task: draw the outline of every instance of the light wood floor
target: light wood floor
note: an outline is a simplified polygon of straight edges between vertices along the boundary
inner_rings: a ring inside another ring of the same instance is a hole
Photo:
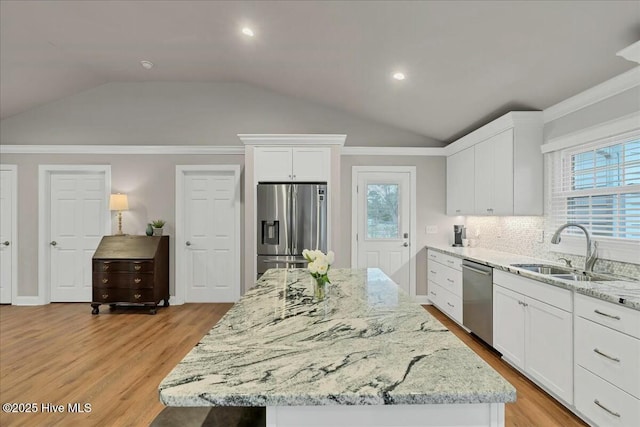
[[[118,310],[112,314],[102,306],[100,316],[91,316],[89,304],[51,304],[46,306],[30,307],[0,306],[0,403],[51,403],[65,406],[70,403],[91,403],[91,412],[80,414],[63,413],[12,414],[0,413],[0,426],[80,425],[85,426],[148,426],[164,407],[158,400],[157,385],[231,306],[231,304],[189,304],[160,309],[155,317],[144,311]],[[534,385],[499,359],[496,355],[450,321],[434,308],[426,308],[517,388],[518,401],[506,407],[506,426],[583,426],[582,422]]]

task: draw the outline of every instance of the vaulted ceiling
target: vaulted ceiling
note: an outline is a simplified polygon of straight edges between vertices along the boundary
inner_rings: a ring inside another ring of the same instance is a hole
[[[640,38],[640,1],[288,1],[0,1],[0,117],[6,118],[32,108],[107,82],[152,81],[244,82],[325,105],[366,118],[448,142],[512,109],[543,109],[636,66],[614,54]],[[141,67],[140,60],[150,60],[156,65],[149,71]],[[406,79],[398,82],[391,77],[396,70],[405,73]],[[247,25],[256,33],[251,39],[240,32]]]

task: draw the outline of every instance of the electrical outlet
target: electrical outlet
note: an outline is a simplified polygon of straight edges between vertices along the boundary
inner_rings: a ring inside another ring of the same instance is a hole
[[[500,227],[499,226],[496,230],[496,234],[497,238],[501,238],[502,236],[502,228]]]
[[[537,242],[539,243],[543,243],[544,241],[544,230],[542,229],[538,229],[537,232]]]
[[[437,234],[438,232],[438,226],[436,225],[428,225],[426,226],[425,227],[425,234]]]

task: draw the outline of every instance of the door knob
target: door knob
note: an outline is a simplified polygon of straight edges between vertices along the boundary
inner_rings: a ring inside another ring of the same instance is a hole
[[[186,243],[186,246],[191,246],[192,245],[190,241],[186,241],[185,245]]]
[[[56,246],[57,244],[57,242],[55,241],[53,241],[49,244],[52,246]]]
[[[10,244],[10,242],[8,241],[4,241],[2,244],[5,246],[9,246]]]
[[[404,247],[408,247],[409,245],[408,241],[407,243],[406,241],[403,245]]]

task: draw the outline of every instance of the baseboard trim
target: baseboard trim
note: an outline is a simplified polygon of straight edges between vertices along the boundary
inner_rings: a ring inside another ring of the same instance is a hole
[[[16,296],[14,300],[13,300],[11,304],[13,305],[20,306],[34,306],[45,305],[44,301],[37,296]]]
[[[417,300],[415,301],[422,305],[430,305],[432,304],[427,295],[417,295],[413,297]]]

